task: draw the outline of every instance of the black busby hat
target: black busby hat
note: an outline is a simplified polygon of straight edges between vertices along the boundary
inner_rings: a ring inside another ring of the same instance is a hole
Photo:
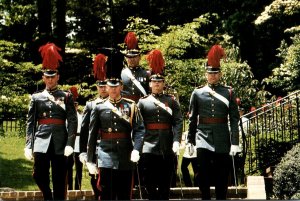
[[[101,50],[99,50],[107,56],[106,67],[107,65],[106,78],[107,78],[106,81],[108,86],[115,86],[122,85],[123,83],[121,77],[121,73],[123,66],[123,62],[124,58],[122,54],[118,49],[114,48],[101,48]]]
[[[124,42],[126,46],[126,50],[124,51],[125,57],[131,58],[140,55],[140,51],[138,45],[138,38],[137,38],[135,33],[133,32],[128,32],[124,40]]]
[[[99,86],[105,86],[106,84],[106,66],[107,56],[103,54],[100,53],[95,56],[93,67],[94,75],[95,79],[97,80],[96,83]]]
[[[162,81],[164,80],[164,76],[163,71],[165,66],[165,62],[162,54],[160,50],[156,49],[151,51],[150,51],[147,56],[147,60],[149,65],[151,69],[151,73],[150,80]]]
[[[212,46],[208,53],[207,58],[206,69],[208,73],[214,73],[219,72],[221,71],[220,66],[220,61],[225,55],[224,49],[219,45],[216,45]]]
[[[61,51],[61,48],[57,47],[54,43],[46,43],[48,44],[41,46],[39,49],[39,53],[40,51],[43,62],[42,60],[42,70],[44,75],[47,76],[55,76],[58,72],[57,68],[58,68],[60,64],[59,62],[62,62],[62,58],[60,54],[59,55],[59,51]]]

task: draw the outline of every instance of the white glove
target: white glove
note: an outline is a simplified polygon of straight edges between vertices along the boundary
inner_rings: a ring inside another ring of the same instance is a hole
[[[179,155],[179,151],[180,143],[178,141],[174,141],[173,144],[172,148],[173,152]]]
[[[231,146],[230,150],[229,155],[234,156],[239,152],[241,152],[241,147],[240,149],[239,145],[231,145]]]
[[[32,150],[33,149],[25,148],[24,149],[24,157],[25,155],[26,159],[31,160],[33,159]]]
[[[131,159],[129,159],[133,162],[138,162],[140,158],[139,151],[135,150],[134,149],[131,153]]]
[[[87,153],[85,152],[79,154],[79,159],[82,164],[85,164],[87,161]]]
[[[66,146],[64,151],[64,155],[68,157],[69,156],[74,152],[74,149],[70,146]]]
[[[194,153],[194,145],[190,143],[189,142],[186,146],[187,151],[188,149],[188,153],[191,157]]]
[[[86,162],[86,165],[88,169],[89,173],[93,175],[93,174],[96,175],[98,174],[98,169],[95,163]]]

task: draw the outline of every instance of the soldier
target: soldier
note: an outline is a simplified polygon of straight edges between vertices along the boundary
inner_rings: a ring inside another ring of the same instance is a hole
[[[139,153],[142,147],[145,130],[141,115],[134,101],[121,97],[121,92],[123,85],[120,77],[121,65],[119,72],[118,69],[119,65],[115,64],[114,69],[109,65],[108,70],[107,88],[109,96],[107,99],[97,104],[91,114],[89,137],[87,151],[87,162],[86,164],[90,173],[93,174],[98,173],[98,167],[100,178],[98,181],[98,186],[101,190],[101,200],[113,200],[115,199],[126,200],[131,199],[132,188],[133,184],[133,172],[135,165],[134,165],[140,158]],[[98,137],[100,137],[100,141],[98,147],[98,152],[97,156],[98,162],[97,167],[93,160],[96,148],[96,142]]]
[[[80,160],[84,165],[87,161],[87,144],[89,133],[89,128],[91,111],[95,108],[97,104],[107,99],[108,95],[108,93],[106,89],[106,66],[107,56],[103,54],[97,54],[94,60],[93,68],[94,74],[95,79],[97,80],[96,83],[97,88],[98,96],[96,99],[87,102],[83,113],[83,118],[81,126],[80,139]],[[95,200],[99,200],[100,198],[100,191],[97,187],[98,174],[90,174],[91,178],[90,182],[94,193]],[[96,156],[93,160],[94,163],[98,162],[97,161]]]
[[[170,186],[173,173],[177,168],[175,164],[176,160],[176,154],[178,153],[181,139],[183,124],[183,119],[179,104],[175,97],[164,93],[165,81],[163,74],[164,62],[163,56],[159,50],[154,50],[149,53],[147,58],[152,69],[152,74],[150,78],[150,87],[152,92],[151,94],[140,99],[138,103],[138,106],[144,120],[146,131],[142,153],[143,170],[145,186],[148,193],[148,198],[151,200],[168,200],[169,198]]]
[[[123,82],[123,97],[128,98],[133,100],[137,103],[140,97],[142,97],[148,94],[149,90],[149,73],[143,68],[139,65],[140,63],[141,58],[140,51],[138,47],[138,40],[134,32],[128,32],[128,33],[125,38],[126,49],[124,53],[127,65],[123,69],[121,73],[121,77]]]
[[[73,149],[77,128],[77,116],[72,95],[70,92],[63,91],[57,88],[59,76],[57,69],[62,59],[58,52],[60,49],[52,43],[48,43],[39,49],[43,59],[43,80],[46,86],[44,90],[33,94],[31,100],[28,113],[26,136],[26,145],[24,151],[25,157],[30,160],[34,158],[33,177],[36,183],[42,192],[43,196],[45,200],[64,200],[66,196],[66,168],[67,156],[69,156],[73,153]],[[53,196],[50,187],[50,181],[49,174],[50,165],[51,165],[52,173]],[[66,127],[66,121],[68,122]]]
[[[199,168],[199,188],[202,193],[202,199],[207,200],[211,199],[210,188],[211,180],[215,177],[215,185],[216,199],[226,199],[227,192],[229,171],[232,164],[230,155],[234,155],[240,151],[239,144],[239,131],[238,127],[239,117],[238,109],[235,96],[233,91],[230,87],[222,86],[219,81],[222,75],[220,68],[220,60],[225,54],[223,49],[219,45],[215,45],[210,50],[208,54],[208,59],[206,69],[206,74],[207,84],[203,87],[198,88],[194,90],[191,96],[189,110],[189,125],[188,142],[197,146],[197,156]],[[228,125],[228,119],[230,123],[230,132]]]

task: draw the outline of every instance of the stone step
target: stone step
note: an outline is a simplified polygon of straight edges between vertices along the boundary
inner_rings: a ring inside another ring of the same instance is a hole
[[[43,200],[42,193],[39,191],[4,191],[0,193],[0,200],[37,200]],[[171,188],[170,197],[171,200],[177,199],[189,199],[187,200],[193,199],[198,200],[196,199],[201,199],[201,194],[198,188],[196,187],[187,188],[187,187],[180,188]],[[93,190],[69,190],[67,196],[67,200],[94,200],[93,194]],[[237,189],[234,187],[229,187],[228,192],[228,199],[245,199],[247,196],[247,188],[238,187]],[[139,190],[135,189],[133,191],[133,200],[146,200],[145,193],[144,191],[141,199],[140,195]],[[215,197],[214,192],[214,187],[211,187],[211,193],[213,198]]]
[[[264,177],[260,176],[247,176],[247,187],[237,187],[232,186],[228,188],[228,193],[227,198],[228,200],[247,199],[255,199],[253,200],[262,199],[266,200],[266,193],[265,186]],[[39,191],[16,191],[13,189],[8,188],[0,190],[0,201],[13,200],[42,200],[42,193]],[[185,199],[190,200],[192,199],[199,200],[201,199],[201,193],[197,187],[185,187],[181,188],[177,187],[175,188],[171,188],[170,197],[171,200]],[[93,191],[91,190],[69,190],[67,196],[67,200],[94,200]],[[140,193],[138,189],[134,189],[133,194],[133,200],[142,200],[146,199],[144,190],[142,190],[142,198],[140,197]],[[216,198],[215,197],[215,188],[211,186],[211,191],[212,199]]]

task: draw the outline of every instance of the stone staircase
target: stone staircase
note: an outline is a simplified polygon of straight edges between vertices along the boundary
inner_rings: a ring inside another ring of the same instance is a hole
[[[228,187],[228,200],[249,199],[266,199],[266,193],[264,179],[262,176],[247,176],[247,187]],[[42,195],[40,191],[15,191],[12,189],[6,188],[8,189],[0,189],[0,201],[13,200],[41,200],[43,199]],[[201,194],[198,188],[196,187],[187,188],[187,187],[180,188],[176,187],[177,188],[171,188],[170,199],[173,200],[201,200]],[[67,200],[92,200],[94,199],[92,190],[69,190],[67,196]],[[140,198],[140,193],[138,189],[134,189],[133,196],[133,200],[145,200],[145,197]],[[215,190],[214,187],[211,187],[211,191],[212,199],[216,196],[214,194]]]

